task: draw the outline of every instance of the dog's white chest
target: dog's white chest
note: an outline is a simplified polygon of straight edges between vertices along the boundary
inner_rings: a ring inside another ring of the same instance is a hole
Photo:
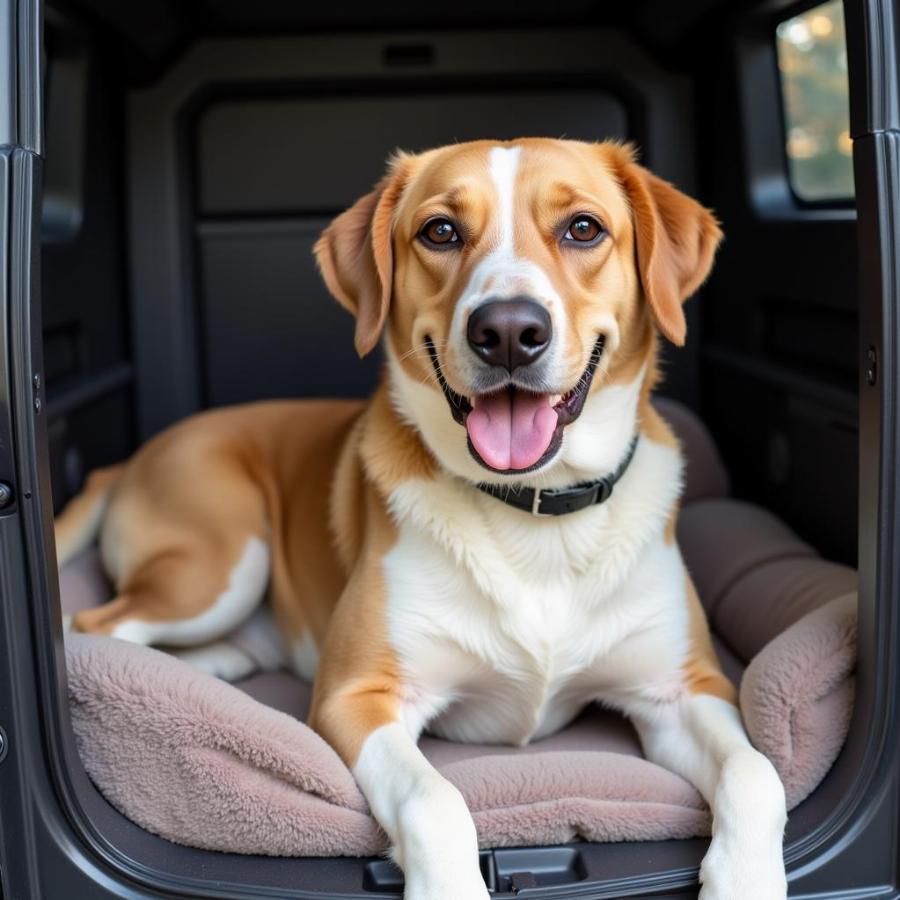
[[[427,538],[407,542],[394,557],[397,563],[414,556],[420,569],[414,574],[405,571],[401,591],[394,576],[388,601],[391,637],[410,687],[410,705],[423,720],[430,720],[429,730],[449,738],[468,741],[523,743],[542,732],[549,709],[553,713],[548,732],[570,718],[584,702],[572,685],[585,661],[575,647],[584,627],[573,614],[573,596],[561,586],[545,591],[519,585],[519,603],[501,609],[486,599],[467,573],[454,567]]]
[[[473,537],[472,556],[462,559],[453,544],[411,524],[401,526],[400,541],[386,559],[388,629],[409,689],[406,714],[439,735],[456,740],[521,744],[559,729],[593,699],[614,693],[617,685],[647,676],[641,671],[649,662],[655,672],[676,667],[683,647],[667,638],[666,616],[675,592],[656,589],[656,585],[677,585],[681,569],[677,549],[657,541],[637,554],[641,564],[616,564],[616,540],[604,541],[600,530],[591,544],[598,556],[592,564],[580,564],[569,545],[577,536],[549,528],[538,534]]]

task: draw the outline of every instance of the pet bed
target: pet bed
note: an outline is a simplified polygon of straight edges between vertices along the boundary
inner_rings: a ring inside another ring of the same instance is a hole
[[[181,844],[236,853],[276,855],[372,855],[387,845],[349,771],[326,743],[303,724],[310,696],[309,685],[284,672],[260,672],[232,687],[163,652],[100,636],[67,635],[68,677],[72,720],[79,751],[89,776],[112,805],[143,828]],[[742,713],[752,740],[770,758],[784,781],[789,808],[798,804],[818,785],[836,758],[846,736],[852,710],[856,636],[856,573],[824,560],[776,518],[762,509],[728,497],[727,477],[715,447],[700,421],[682,406],[660,400],[659,409],[677,431],[687,456],[686,485],[678,539],[711,623],[714,643],[726,672],[740,685]],[[523,748],[456,744],[425,736],[420,746],[442,773],[460,789],[474,815],[481,845],[490,847],[556,844],[579,838],[594,841],[651,840],[708,835],[710,814],[697,792],[685,780],[642,758],[637,737],[625,719],[594,706],[559,733]],[[65,567],[60,576],[63,611],[69,613],[109,598],[109,589],[92,549]]]

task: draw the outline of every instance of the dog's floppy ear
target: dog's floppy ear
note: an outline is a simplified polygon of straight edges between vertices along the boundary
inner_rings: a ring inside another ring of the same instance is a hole
[[[676,346],[683,346],[686,336],[686,323],[682,307],[683,302],[697,290],[709,273],[716,249],[722,237],[722,232],[714,215],[694,200],[633,161],[633,156],[629,148],[616,148],[620,155],[618,162],[619,177],[631,204],[634,224],[637,262],[644,293],[659,331]]]
[[[391,300],[393,271],[392,232],[393,214],[406,180],[407,157],[399,156],[392,163],[389,173],[367,194],[331,222],[313,248],[321,274],[329,290],[339,303],[356,317],[355,348],[362,358],[377,345],[386,321]]]

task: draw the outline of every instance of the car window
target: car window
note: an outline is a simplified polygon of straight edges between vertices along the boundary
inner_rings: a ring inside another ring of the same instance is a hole
[[[776,30],[777,55],[781,81],[788,174],[793,192],[801,201],[814,202],[847,200],[853,197],[852,141],[850,137],[847,62],[842,0],[830,0],[778,23]]]

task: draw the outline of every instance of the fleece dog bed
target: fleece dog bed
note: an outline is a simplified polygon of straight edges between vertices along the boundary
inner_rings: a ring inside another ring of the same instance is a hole
[[[352,776],[334,751],[304,724],[310,686],[283,672],[261,672],[232,687],[167,654],[108,638],[72,634],[66,638],[72,720],[79,751],[88,774],[109,801],[137,824],[170,840],[200,848],[265,855],[370,855],[387,849],[385,836],[374,822]],[[715,448],[699,421],[679,406],[658,404],[680,435],[688,457],[687,482],[678,538],[713,627],[715,645],[727,674],[741,683],[741,709],[752,741],[772,760],[785,785],[789,809],[802,801],[823,779],[844,742],[852,710],[856,633],[856,578],[852,570],[826,562],[769,513],[727,497],[727,481]],[[592,707],[562,732],[523,748],[456,744],[425,736],[421,748],[444,775],[459,788],[472,811],[482,846],[545,845],[581,838],[594,841],[651,840],[707,835],[710,813],[696,790],[681,778],[642,758],[636,735],[624,718]],[[109,591],[92,550],[61,572],[62,608],[69,613],[108,598]]]

